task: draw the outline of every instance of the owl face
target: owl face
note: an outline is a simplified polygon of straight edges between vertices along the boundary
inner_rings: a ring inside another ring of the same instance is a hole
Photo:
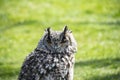
[[[63,52],[70,44],[71,46],[71,40],[72,40],[70,36],[71,36],[72,32],[67,29],[67,26],[66,26],[63,31],[51,31],[51,29],[49,28],[47,28],[46,33],[44,38],[44,42],[45,48],[46,46],[48,50],[55,52]]]

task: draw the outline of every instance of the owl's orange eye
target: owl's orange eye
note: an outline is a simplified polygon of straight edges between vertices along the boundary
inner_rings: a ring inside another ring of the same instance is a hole
[[[61,43],[63,43],[67,42],[67,41],[66,37],[63,37],[61,41]]]

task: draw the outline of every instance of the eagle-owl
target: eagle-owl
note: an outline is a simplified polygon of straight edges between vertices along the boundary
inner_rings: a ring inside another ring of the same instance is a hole
[[[63,30],[64,31],[54,31],[49,28],[47,28],[44,35],[33,52],[30,53],[26,58],[21,68],[20,74],[19,75],[18,80],[73,80],[73,76],[74,60],[74,54],[77,50],[77,45],[75,40],[72,34],[72,31],[68,30],[68,28],[66,25]]]

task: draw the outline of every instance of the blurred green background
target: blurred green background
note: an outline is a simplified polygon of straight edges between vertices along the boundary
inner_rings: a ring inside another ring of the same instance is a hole
[[[39,40],[43,34],[45,28],[50,27],[55,30],[62,30],[65,25],[68,25],[69,27],[73,32],[78,44],[78,51],[76,54],[76,59],[74,76],[74,80],[120,80],[120,0],[0,0],[0,80],[17,80],[18,74],[23,61],[26,56],[36,47]]]

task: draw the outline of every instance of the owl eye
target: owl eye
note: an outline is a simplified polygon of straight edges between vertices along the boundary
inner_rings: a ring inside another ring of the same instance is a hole
[[[61,41],[61,43],[66,43],[68,40],[65,38],[67,37],[63,37]]]

